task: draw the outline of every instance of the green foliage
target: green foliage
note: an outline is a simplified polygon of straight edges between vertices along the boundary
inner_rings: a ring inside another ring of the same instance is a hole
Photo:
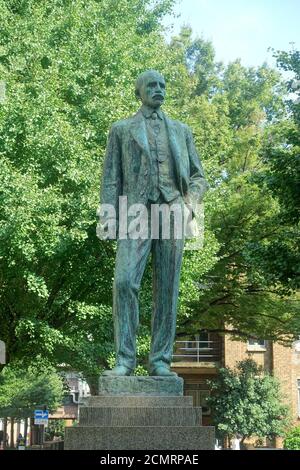
[[[292,429],[288,432],[287,433],[284,440],[284,448],[290,450],[300,450],[300,428],[299,426]]]
[[[64,434],[65,424],[64,420],[58,419],[53,419],[49,420],[48,425],[45,430],[45,440],[52,441],[55,437],[59,437],[62,441],[64,437]]]
[[[270,163],[265,157],[265,149],[269,139],[281,127],[294,125],[290,118],[284,102],[285,86],[278,72],[264,65],[255,69],[243,67],[238,60],[224,68],[215,63],[213,67],[208,67],[207,75],[214,78],[212,87],[197,95],[197,64],[207,60],[209,45],[201,40],[191,41],[191,31],[185,28],[182,33],[171,46],[176,49],[184,64],[189,56],[188,66],[191,71],[190,87],[186,94],[179,118],[189,123],[193,129],[211,188],[205,199],[205,220],[206,240],[210,240],[208,260],[213,261],[205,273],[198,253],[199,264],[194,263],[187,272],[183,271],[183,286],[189,286],[186,292],[182,289],[180,302],[184,316],[179,315],[178,334],[183,335],[197,332],[202,329],[223,333],[230,331],[239,338],[254,336],[289,343],[300,331],[300,316],[298,291],[299,285],[299,226],[283,216],[283,210],[277,195],[264,179],[270,170]],[[290,168],[283,160],[277,173],[286,187],[285,177]],[[278,145],[283,148],[281,137],[277,134]],[[209,54],[211,64],[213,54]]]
[[[282,216],[283,220],[287,220],[298,226],[299,232],[300,208],[300,187],[299,183],[300,177],[300,77],[300,52],[296,51],[288,52],[278,51],[274,54],[280,67],[294,76],[286,83],[287,91],[291,94],[287,100],[287,104],[290,115],[290,119],[280,122],[270,130],[266,144],[263,150],[263,155],[269,166],[268,170],[265,175],[265,182],[271,189],[279,200],[282,207]]]
[[[55,365],[63,363],[84,372],[86,376],[95,376],[106,366],[113,349],[113,335],[111,308],[113,268],[116,246],[97,240],[95,232],[100,176],[108,129],[112,122],[132,113],[137,107],[133,84],[137,74],[147,67],[159,68],[169,76],[174,72],[161,36],[160,17],[169,11],[173,2],[169,0],[108,0],[68,1],[56,0],[52,2],[28,0],[17,2],[0,0],[0,76],[6,83],[6,99],[0,106],[0,247],[0,323],[1,339],[6,342],[8,362],[26,358],[29,363],[37,351]]]
[[[235,61],[228,66],[224,73],[223,88],[228,100],[229,106],[229,117],[232,125],[237,129],[252,125],[256,125],[261,121],[266,120],[271,121],[284,115],[284,108],[282,98],[282,94],[284,90],[283,85],[280,80],[280,76],[278,72],[269,68],[266,64],[256,68],[249,68],[243,67],[239,61]]]
[[[290,292],[299,288],[300,284],[300,232],[299,228],[300,214],[300,142],[299,138],[300,124],[300,111],[299,90],[300,66],[299,51],[279,52],[275,53],[280,68],[293,74],[293,78],[286,83],[286,90],[292,94],[287,101],[288,118],[275,123],[266,130],[265,139],[261,149],[262,160],[264,164],[261,172],[254,177],[261,187],[267,188],[271,191],[272,197],[276,199],[279,207],[277,219],[277,224],[282,228],[274,239],[262,244],[256,245],[254,255],[259,261],[262,267],[269,270],[269,277],[273,279],[273,283],[281,284]]]
[[[288,408],[281,403],[280,385],[277,379],[269,375],[264,375],[262,370],[251,358],[238,363],[235,371],[229,368],[221,368],[217,379],[210,382],[212,394],[208,399],[208,404],[212,407],[213,413],[213,420],[218,432],[221,436],[225,436],[232,437],[239,434],[243,439],[252,437],[253,436],[274,438],[272,437],[283,435],[285,429],[289,422],[288,417]]]
[[[186,67],[193,75],[195,90],[194,88],[194,96],[205,94],[207,96],[211,96],[219,83],[218,74],[223,68],[222,63],[215,63],[215,51],[211,41],[207,41],[202,37],[192,41],[192,29],[188,26],[183,26],[179,36],[172,38],[171,47],[181,52]]]
[[[45,406],[50,412],[54,412],[62,403],[63,397],[65,393],[65,386],[61,377],[59,377],[54,368],[40,358],[36,358],[27,369],[23,362],[14,363],[14,365],[9,365],[4,368],[0,376],[0,417],[13,417],[18,418],[33,417],[34,409],[41,409]]]
[[[287,85],[288,90],[292,95],[288,102],[293,114],[293,118],[299,125],[300,121],[300,104],[299,100],[300,86],[299,80],[300,80],[300,50],[293,50],[291,51],[274,51],[274,56],[277,60],[277,64],[282,70],[287,71],[292,73],[292,78],[288,80]]]
[[[292,147],[284,147],[286,133],[291,143],[297,129],[297,120],[286,112],[283,98],[284,88],[278,73],[264,65],[256,69],[243,67],[238,61],[226,67],[215,62],[213,45],[202,38],[193,41],[190,28],[185,28],[168,46],[164,41],[160,19],[172,9],[173,0],[94,0],[14,1],[0,0],[0,78],[6,82],[6,98],[0,107],[0,336],[6,344],[8,362],[23,361],[29,364],[37,353],[55,366],[62,364],[82,372],[92,385],[101,371],[113,363],[112,289],[115,243],[99,242],[95,234],[100,175],[107,135],[111,123],[133,113],[137,108],[133,84],[138,73],[147,68],[157,68],[166,76],[168,99],[163,109],[172,117],[186,122],[191,126],[211,187],[205,201],[205,243],[202,251],[186,252],[182,269],[178,319],[178,334],[194,333],[204,328],[224,333],[229,324],[238,337],[251,335],[284,341],[300,333],[298,301],[295,292],[299,285],[299,233],[293,217],[284,216],[282,193],[292,202],[297,190],[294,165],[297,148],[296,139]],[[139,374],[144,374],[150,339],[151,293],[151,274],[148,268],[141,293],[141,323],[138,336]],[[286,66],[296,68],[297,56],[288,55]],[[290,192],[279,189],[290,175]],[[267,146],[268,136],[272,136],[271,148]]]

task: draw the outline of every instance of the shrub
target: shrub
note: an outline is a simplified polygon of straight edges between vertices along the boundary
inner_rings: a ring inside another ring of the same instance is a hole
[[[292,429],[287,433],[285,438],[284,441],[284,448],[290,450],[300,450],[300,426],[299,426]]]

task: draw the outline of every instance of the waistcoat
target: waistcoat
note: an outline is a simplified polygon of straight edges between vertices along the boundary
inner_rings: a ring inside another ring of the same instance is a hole
[[[150,117],[146,119],[146,125],[148,141],[151,155],[151,166],[150,182],[151,186],[149,196],[149,200],[155,202],[161,194],[165,201],[169,202],[176,198],[180,193],[176,186],[174,168],[174,163],[172,159],[166,125],[164,119],[160,119],[154,111],[154,118]]]

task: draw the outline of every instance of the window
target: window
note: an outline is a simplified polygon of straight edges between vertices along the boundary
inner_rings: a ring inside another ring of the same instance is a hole
[[[263,347],[265,347],[265,340],[249,339],[248,342],[249,345],[257,345]]]
[[[199,347],[201,349],[205,349],[209,348],[210,343],[209,342],[210,339],[209,334],[208,332],[200,332],[199,336],[198,334]]]
[[[191,349],[195,351],[199,349],[205,349],[209,348],[209,333],[207,332],[200,332],[200,334],[195,335],[191,338],[194,338],[185,342],[185,348],[187,349]]]
[[[247,343],[247,350],[250,351],[265,351],[266,349],[266,342],[265,340],[257,339],[249,339]]]

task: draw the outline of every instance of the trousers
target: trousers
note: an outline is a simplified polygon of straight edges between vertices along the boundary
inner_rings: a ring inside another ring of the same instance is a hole
[[[177,304],[179,289],[180,274],[184,245],[184,237],[174,238],[173,224],[177,222],[171,217],[171,235],[169,239],[164,239],[161,235],[155,240],[150,237],[146,239],[118,239],[117,248],[113,289],[113,311],[116,357],[116,365],[134,369],[136,365],[136,336],[139,323],[139,309],[138,294],[148,258],[152,254],[153,302],[151,324],[151,345],[149,359],[149,369],[153,370],[160,366],[169,366],[171,362],[176,330]],[[160,197],[157,203],[163,202]]]

